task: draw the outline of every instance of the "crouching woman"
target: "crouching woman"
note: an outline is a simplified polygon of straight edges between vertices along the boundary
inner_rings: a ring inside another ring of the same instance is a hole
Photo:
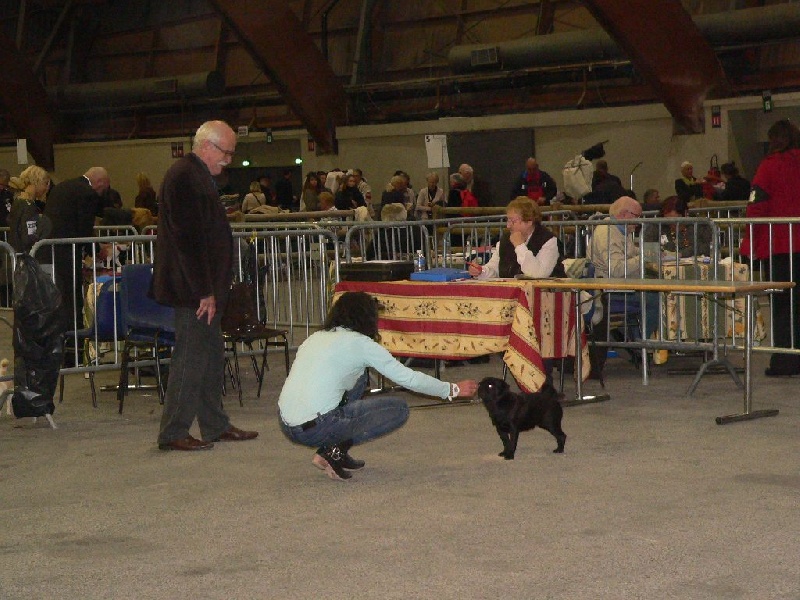
[[[442,398],[473,395],[477,388],[477,381],[466,380],[451,384],[406,367],[398,361],[378,342],[378,302],[365,292],[347,292],[332,306],[322,330],[311,335],[298,349],[293,365],[281,392],[278,404],[282,431],[292,442],[318,448],[311,462],[333,479],[342,480],[351,478],[350,471],[364,466],[364,462],[351,457],[348,452],[350,448],[398,429],[408,420],[409,406],[402,398],[387,396],[363,398],[369,381],[366,368],[372,368],[394,382],[412,391]]]

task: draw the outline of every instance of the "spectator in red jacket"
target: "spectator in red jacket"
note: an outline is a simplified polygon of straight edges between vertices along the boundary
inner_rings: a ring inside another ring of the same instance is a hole
[[[787,119],[775,122],[768,132],[769,152],[756,171],[746,215],[751,218],[762,217],[771,218],[800,217],[800,130]],[[762,269],[767,271],[772,281],[791,281],[800,286],[800,224],[776,224],[770,228],[766,225],[755,225],[752,229],[752,242],[747,235],[742,242],[741,253],[764,262]],[[796,289],[775,293],[772,298],[772,324],[774,346],[800,348],[800,292]],[[800,354],[773,353],[765,373],[768,376],[788,376],[800,374]],[[793,322],[793,327],[787,326]]]

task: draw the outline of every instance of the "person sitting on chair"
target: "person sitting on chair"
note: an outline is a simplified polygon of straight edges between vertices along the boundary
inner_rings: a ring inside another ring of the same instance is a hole
[[[562,262],[564,257],[563,248],[559,241],[548,229],[541,225],[542,218],[540,206],[528,197],[520,196],[508,203],[506,214],[507,232],[503,234],[496,246],[488,263],[482,266],[472,261],[468,269],[471,276],[483,279],[502,277],[507,278],[522,274],[532,277],[566,277]]]
[[[404,399],[386,396],[362,398],[370,379],[365,369],[372,368],[394,382],[412,391],[445,398],[473,395],[477,389],[476,380],[466,380],[451,384],[408,368],[394,358],[378,341],[378,302],[366,292],[347,292],[342,295],[331,308],[322,330],[311,335],[299,346],[293,365],[281,391],[278,404],[280,427],[288,439],[304,446],[319,447],[311,462],[334,480],[345,480],[352,476],[349,470],[363,468],[364,462],[355,459],[348,454],[350,448],[391,432],[401,427],[409,417],[409,408]]]
[[[642,208],[638,201],[628,196],[623,196],[609,206],[609,216],[602,224],[595,227],[591,235],[590,256],[595,272],[595,277],[618,278],[641,278],[639,250],[633,239],[633,234],[637,227],[636,223],[604,223],[609,220],[629,220],[640,219],[642,215]],[[659,296],[654,292],[647,292],[645,296],[645,336],[648,338],[657,331],[660,317]],[[590,355],[592,359],[592,377],[602,379],[602,369],[605,363],[606,348],[598,348],[599,352],[592,351]],[[606,341],[606,332],[609,306],[606,306],[602,320],[593,329],[593,338],[598,341]],[[629,294],[625,304],[626,312],[640,312],[639,294]]]
[[[711,244],[712,232],[709,224],[694,224],[686,223],[645,227],[643,232],[644,242],[660,242],[662,251],[677,253],[680,257],[711,256]],[[688,217],[688,207],[676,196],[670,196],[664,200],[659,213],[659,217],[667,218]]]

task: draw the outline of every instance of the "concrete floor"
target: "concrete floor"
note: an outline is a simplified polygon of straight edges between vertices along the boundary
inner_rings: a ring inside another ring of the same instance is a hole
[[[674,358],[655,370],[649,387],[642,387],[639,373],[621,358],[608,361],[610,402],[566,408],[563,425],[568,437],[565,455],[551,454],[556,441],[542,430],[523,433],[515,461],[499,459],[500,443],[481,404],[414,409],[407,425],[396,433],[352,451],[368,465],[348,482],[332,482],[310,464],[313,451],[288,443],[276,424],[276,401],[283,379],[280,357],[273,355],[264,395],[256,400],[253,373],[245,371],[245,407],[229,395],[226,404],[234,424],[262,432],[255,442],[221,444],[205,453],[160,452],[155,443],[161,409],[155,396],[132,391],[119,417],[113,393],[101,393],[99,409],[91,408],[88,381],[79,376],[68,377],[66,399],[55,412],[58,429],[2,415],[0,423],[0,593],[2,599],[318,598],[443,599],[485,598],[614,599],[800,599],[799,553],[800,421],[796,379],[767,380],[762,374],[766,356],[756,356],[755,406],[781,409],[776,418],[719,426],[713,418],[742,410],[742,394],[725,375],[708,376],[691,399],[683,394],[692,376],[667,374],[667,369],[690,359]],[[445,379],[498,375],[502,369],[496,356],[491,363],[447,369]],[[430,400],[408,395],[413,406]],[[99,379],[109,383],[116,376],[110,372]]]

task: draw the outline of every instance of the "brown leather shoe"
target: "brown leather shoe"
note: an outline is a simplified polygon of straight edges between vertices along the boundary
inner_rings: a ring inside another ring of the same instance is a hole
[[[218,437],[213,441],[245,441],[254,439],[259,435],[258,432],[252,431],[245,431],[232,425]]]
[[[159,449],[164,450],[193,451],[213,449],[214,443],[200,440],[189,435],[185,438],[166,443],[161,443],[158,445]]]

